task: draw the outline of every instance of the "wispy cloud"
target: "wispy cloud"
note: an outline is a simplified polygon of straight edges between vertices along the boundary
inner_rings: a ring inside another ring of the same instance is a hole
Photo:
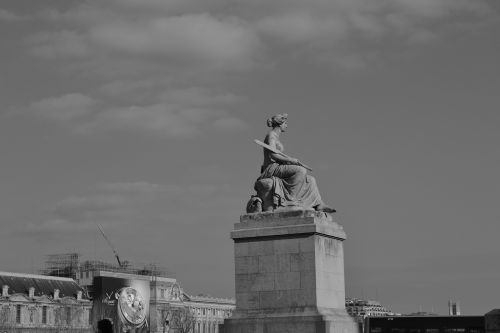
[[[486,1],[450,0],[311,0],[306,2],[297,0],[253,1],[232,4],[227,0],[207,0],[202,3],[193,0],[173,1],[149,0],[104,0],[75,5],[64,11],[52,8],[41,11],[37,16],[47,28],[27,38],[25,43],[32,55],[59,62],[64,66],[74,68],[73,74],[98,81],[98,89],[48,98],[31,104],[31,108],[48,117],[63,122],[75,131],[84,133],[111,130],[144,132],[183,138],[195,136],[211,127],[219,130],[242,128],[244,124],[240,117],[229,110],[234,108],[242,98],[230,92],[225,79],[228,75],[252,69],[262,69],[281,58],[327,67],[349,69],[363,69],[372,62],[381,60],[385,54],[439,40],[457,24],[467,22],[473,25],[494,14]]]
[[[181,138],[189,138],[211,128],[227,130],[244,128],[244,121],[228,110],[242,100],[239,96],[229,93],[217,93],[203,87],[189,87],[191,88],[169,90],[158,94],[154,104],[123,106],[111,106],[95,98],[78,93],[67,94],[61,96],[48,98],[32,103],[29,108],[33,113],[60,123],[79,133],[89,133],[113,130],[128,131]],[[127,84],[116,83],[116,86],[106,87],[113,91],[126,90],[130,88]],[[139,88],[138,84],[132,88]],[[146,83],[141,87],[147,87]]]
[[[91,55],[91,50],[85,36],[74,31],[70,30],[57,31],[39,32],[27,38],[26,42],[33,54],[37,56],[48,58],[84,58]]]
[[[278,0],[273,2],[258,0],[231,6],[228,0],[186,1],[132,0],[104,0],[99,2],[76,5],[63,12],[50,8],[40,13],[39,17],[55,25],[53,30],[39,33],[31,38],[32,53],[42,56],[86,56],[102,69],[108,64],[120,62],[117,58],[128,58],[128,66],[140,67],[146,62],[155,62],[158,68],[169,69],[215,71],[241,70],[252,68],[264,59],[263,55],[291,51],[284,46],[294,46],[294,53],[315,61],[317,52],[327,53],[331,58],[342,57],[352,54],[352,45],[368,40],[366,47],[373,48],[387,48],[386,39],[403,42],[428,42],[438,37],[446,26],[454,24],[458,21],[475,21],[493,13],[486,1],[450,0],[340,0],[326,1],[322,0],[300,1]],[[362,48],[354,48],[361,54],[367,51]]]
[[[213,207],[220,205],[220,201],[234,201],[230,187],[211,183],[197,183],[184,186],[173,184],[155,184],[142,181],[136,182],[125,182],[97,184],[82,193],[65,198],[53,205],[42,220],[24,225],[21,233],[27,234],[62,233],[69,233],[89,231],[95,231],[96,223],[109,228],[127,228],[131,230],[137,230],[149,225],[157,225],[163,223],[167,217],[178,216],[180,210],[190,208],[193,202],[197,202],[197,208],[205,207],[208,215],[214,213]],[[182,213],[187,216],[197,215],[199,213]],[[177,208],[172,211],[173,206]]]
[[[253,57],[255,51],[258,46],[258,40],[252,31],[240,21],[235,19],[218,19],[209,14],[203,13],[161,18],[150,18],[136,24],[123,20],[104,23],[89,30],[89,35],[92,41],[101,48],[108,48],[113,51],[131,55],[144,55],[149,57],[162,56],[178,65],[201,66],[205,68],[209,66],[215,66],[221,68],[246,68],[252,66],[254,62]]]
[[[0,22],[15,22],[27,20],[28,18],[24,16],[17,15],[16,13],[3,9],[0,8]]]
[[[39,115],[56,121],[67,122],[81,121],[83,119],[91,113],[93,108],[97,103],[97,101],[91,97],[80,93],[71,93],[60,96],[47,98],[32,103],[29,108],[35,113]]]
[[[144,182],[131,182],[129,183],[111,183],[98,185],[86,194],[66,198],[55,205],[50,211],[51,217],[39,223],[29,223],[24,230],[29,233],[37,232],[72,232],[95,229],[95,224],[127,226],[142,218],[146,207],[152,204],[158,204],[158,200],[165,199],[165,196],[179,193],[179,188],[175,186],[166,186]]]
[[[254,24],[261,37],[271,39],[275,52],[279,52],[280,45],[288,51],[293,46],[293,53],[302,59],[325,64],[325,59],[330,59],[331,64],[338,67],[356,68],[374,58],[364,58],[363,54],[391,52],[391,45],[408,45],[433,41],[443,35],[447,28],[461,21],[478,22],[478,18],[484,18],[493,13],[485,1],[423,0],[386,0],[378,1],[356,0],[347,1],[343,0],[331,1],[313,0],[306,3],[297,1],[288,2],[279,0],[269,4],[259,1],[254,1],[249,6],[263,10],[267,7],[265,13]],[[345,59],[357,59],[354,63]]]

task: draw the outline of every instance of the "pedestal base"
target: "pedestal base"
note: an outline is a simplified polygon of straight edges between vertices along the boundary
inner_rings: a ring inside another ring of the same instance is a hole
[[[231,318],[224,320],[223,333],[359,333],[358,324],[345,311],[345,298],[343,252],[342,242],[345,238],[345,234],[341,226],[333,221],[331,215],[325,213],[306,210],[288,212],[252,214],[242,216],[231,235],[235,243],[236,310]]]
[[[355,333],[360,332],[358,324],[347,313],[339,314],[333,315],[305,315],[303,314],[291,316],[275,316],[271,315],[254,318],[230,318],[225,320],[222,332],[225,333]]]

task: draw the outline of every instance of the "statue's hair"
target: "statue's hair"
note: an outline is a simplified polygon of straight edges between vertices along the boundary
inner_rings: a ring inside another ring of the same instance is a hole
[[[267,120],[267,126],[269,127],[273,127],[273,128],[281,125],[285,122],[287,121],[288,114],[286,113],[282,113],[284,114],[278,114],[268,119]]]

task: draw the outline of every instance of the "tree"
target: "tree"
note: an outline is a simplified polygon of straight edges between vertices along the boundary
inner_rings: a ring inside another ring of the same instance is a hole
[[[193,331],[195,320],[194,314],[190,308],[186,307],[181,307],[177,308],[171,308],[169,316],[169,326],[171,330],[177,333],[189,333]]]

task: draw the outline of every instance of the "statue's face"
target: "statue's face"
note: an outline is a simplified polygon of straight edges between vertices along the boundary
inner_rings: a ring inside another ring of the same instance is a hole
[[[280,125],[281,131],[284,132],[286,131],[287,127],[287,123],[286,121]]]

